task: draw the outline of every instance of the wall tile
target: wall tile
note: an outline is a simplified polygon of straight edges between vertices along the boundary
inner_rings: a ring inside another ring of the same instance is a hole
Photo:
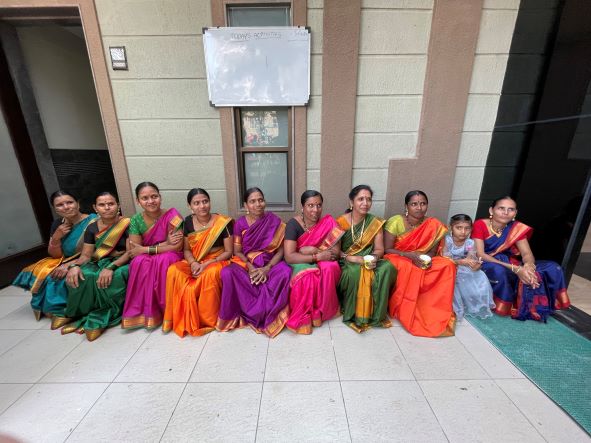
[[[419,124],[422,96],[394,97],[383,96],[379,97],[366,97],[360,96],[357,101],[356,120],[355,132],[377,132],[381,133],[388,132],[417,131]]]
[[[413,158],[416,153],[416,149],[418,134],[415,132],[412,133],[384,134],[355,134],[354,157],[353,164],[354,168],[381,168],[388,167],[388,160],[394,158]]]
[[[403,94],[423,94],[425,74],[427,61],[427,56],[361,56],[359,62],[358,84],[357,91],[358,95]]]

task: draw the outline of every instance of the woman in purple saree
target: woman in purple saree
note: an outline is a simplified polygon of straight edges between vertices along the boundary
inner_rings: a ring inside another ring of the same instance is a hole
[[[271,337],[275,336],[284,328],[289,312],[289,285],[291,274],[291,268],[283,261],[283,240],[286,226],[275,214],[265,211],[265,202],[263,192],[257,188],[250,188],[245,192],[244,201],[247,215],[240,218],[234,225],[234,256],[231,264],[221,271],[222,287],[221,304],[216,327],[220,332],[249,325],[258,333],[264,333]]]
[[[126,329],[144,327],[151,329],[161,325],[165,309],[166,295],[166,279],[168,267],[183,258],[181,252],[183,235],[181,229],[183,219],[177,210],[173,208],[167,210],[161,209],[161,198],[158,187],[150,182],[142,182],[136,188],[136,199],[144,211],[136,214],[131,218],[129,233],[131,249],[130,253],[133,258],[129,266],[129,277],[122,320],[122,328]]]

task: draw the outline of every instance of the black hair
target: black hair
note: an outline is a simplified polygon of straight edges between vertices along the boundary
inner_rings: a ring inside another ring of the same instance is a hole
[[[70,192],[65,190],[57,190],[50,195],[49,199],[51,203],[52,206],[54,206],[54,202],[56,198],[64,196],[68,196],[73,198],[76,202],[77,201],[79,200],[77,196],[76,196]]]
[[[305,203],[309,198],[316,197],[320,197],[320,198],[323,203],[323,198],[322,194],[318,191],[314,190],[306,190],[301,196],[301,203],[303,207]]]
[[[348,195],[350,201],[351,199],[351,201],[363,190],[365,190],[369,192],[371,197],[373,197],[373,191],[371,187],[368,185],[362,184],[356,186],[352,188]],[[346,213],[352,212],[351,208],[346,209]]]
[[[507,199],[511,200],[515,202],[516,202],[514,198],[508,195],[494,199],[491,203],[490,208],[494,208],[496,206],[499,201]]]
[[[211,200],[210,196],[207,191],[201,188],[193,188],[188,192],[187,197],[187,203],[190,204],[193,198],[197,195],[204,195],[210,200]]]
[[[451,217],[449,222],[450,226],[452,226],[460,222],[467,222],[471,224],[469,225],[472,225],[472,221],[471,217],[465,214],[456,214]]]
[[[119,204],[119,200],[117,195],[115,193],[108,191],[103,191],[96,196],[94,200],[96,204],[96,200],[100,197],[106,196],[110,196],[114,198],[117,203],[118,204]]]
[[[412,197],[417,196],[419,195],[424,197],[427,203],[428,203],[428,198],[425,192],[424,192],[420,190],[412,190],[414,191],[409,191],[406,195],[404,199],[405,205],[407,205]]]
[[[263,197],[264,200],[264,194],[260,188],[256,187],[250,187],[252,188],[248,188],[244,193],[243,198],[243,202],[246,203],[247,203],[248,199],[252,193],[259,192]]]
[[[139,194],[142,189],[146,187],[151,187],[155,189],[158,193],[160,193],[159,188],[153,183],[149,181],[146,181],[142,182],[136,186],[135,191],[136,198],[139,198]]]

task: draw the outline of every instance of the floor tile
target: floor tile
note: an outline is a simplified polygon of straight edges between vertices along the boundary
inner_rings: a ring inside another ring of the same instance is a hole
[[[1,355],[29,335],[34,332],[30,330],[0,330],[0,355]]]
[[[420,388],[416,381],[347,381],[342,383],[342,387],[347,415],[353,441],[389,442],[394,441],[421,442],[446,442],[447,440]]]
[[[527,379],[519,380],[508,380],[496,380],[497,385],[503,390],[524,415],[528,418],[530,422],[547,441],[568,443],[573,442],[591,442],[591,437],[584,431],[580,428],[576,422],[531,382]]]
[[[223,442],[254,441],[255,437],[262,386],[262,383],[189,383],[184,392],[166,430],[162,441],[167,442],[197,441],[210,442]]]
[[[299,335],[289,331],[285,331],[274,339],[270,340],[265,375],[265,381],[338,381],[338,375],[332,343],[330,328],[316,328],[311,335]]]
[[[390,328],[392,333],[413,373],[417,380],[442,379],[486,379],[490,378],[486,372],[460,342],[456,337],[429,338],[413,336],[402,328]]]
[[[257,334],[248,328],[222,333],[215,332],[211,333],[190,379],[191,382],[255,382],[263,380],[269,339],[264,335]]]
[[[51,442],[60,442],[65,440],[106,388],[108,384],[92,383],[90,384],[37,384],[32,388],[0,416],[0,428],[4,432],[12,435],[23,441],[38,442],[44,441]]]
[[[0,356],[0,383],[28,383],[37,381],[58,363],[84,339],[75,333],[63,336],[57,331],[35,331],[12,348]]]
[[[117,327],[108,330],[100,337],[96,341],[90,342],[84,339],[81,343],[56,366],[42,378],[41,382],[112,382],[121,370],[149,335],[145,330],[129,332]]]
[[[50,319],[45,317],[38,321],[35,318],[32,310],[28,304],[26,304],[8,314],[0,319],[0,329],[6,330],[7,329],[19,329],[23,330],[26,329],[33,330],[44,329],[49,330],[51,322]]]
[[[257,442],[300,441],[318,442],[325,441],[351,441],[339,382],[264,382],[263,391],[257,433]]]
[[[377,328],[369,330],[359,334],[349,328],[336,328],[331,331],[333,339],[339,374],[341,380],[414,380],[412,373],[388,329]]]
[[[30,388],[33,384],[0,384],[0,415]]]
[[[158,441],[162,435],[185,386],[183,383],[152,384],[148,383],[117,383],[109,386],[72,434],[67,442],[88,442],[91,435],[93,441],[108,441],[147,442]]]
[[[492,378],[525,378],[522,372],[518,369],[508,360],[485,338],[473,327],[456,328],[456,337],[464,346],[468,351]]]
[[[27,302],[30,301],[31,296],[29,291],[25,290],[22,288],[15,286],[7,286],[7,287],[0,289],[0,297],[9,296],[20,296],[24,297]]]
[[[425,395],[446,435],[451,442],[469,442],[473,441],[486,442],[540,442],[544,441],[535,429],[493,380],[433,380],[429,381],[418,381]]]
[[[340,315],[338,316],[333,318],[327,322],[326,322],[330,328],[335,328],[346,327],[348,326],[343,323],[343,319],[342,315]]]
[[[7,295],[0,297],[0,318],[2,318],[19,308],[25,305],[29,306],[30,296],[26,291],[23,295]]]
[[[164,334],[159,330],[155,330],[142,345],[116,378],[116,382],[187,382],[209,336],[201,337],[186,337],[182,339],[172,333]]]

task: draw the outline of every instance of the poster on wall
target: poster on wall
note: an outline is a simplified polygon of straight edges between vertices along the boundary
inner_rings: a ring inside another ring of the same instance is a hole
[[[310,30],[303,27],[221,27],[204,29],[203,40],[209,99],[211,105],[220,107],[237,106],[302,106],[308,104],[310,93]]]

